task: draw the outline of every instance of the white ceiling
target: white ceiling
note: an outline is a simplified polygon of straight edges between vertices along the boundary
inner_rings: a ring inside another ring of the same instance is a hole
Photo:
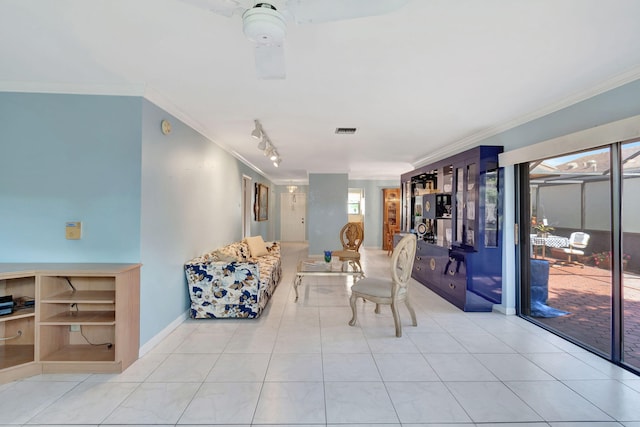
[[[348,173],[351,179],[393,179],[429,159],[435,159],[474,145],[483,138],[640,77],[640,0],[411,0],[402,8],[387,15],[300,26],[289,20],[285,48],[287,75],[285,80],[257,80],[255,73],[252,44],[243,36],[241,16],[224,17],[177,0],[0,0],[0,90],[142,95],[191,125],[205,136],[246,161],[277,183],[304,182],[308,173]],[[283,159],[278,169],[265,158],[250,135],[257,117]],[[358,127],[356,135],[334,135],[335,127]],[[273,0],[278,8],[285,0]]]

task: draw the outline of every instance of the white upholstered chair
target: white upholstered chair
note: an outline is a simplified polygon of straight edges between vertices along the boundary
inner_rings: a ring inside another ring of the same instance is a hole
[[[398,304],[404,302],[411,316],[413,326],[417,326],[416,314],[410,303],[408,286],[415,258],[417,241],[415,234],[407,234],[402,238],[394,249],[391,258],[391,272],[390,277],[368,277],[360,280],[352,286],[351,291],[350,303],[352,311],[352,318],[348,324],[354,326],[357,322],[356,299],[361,298],[374,302],[376,306],[375,312],[379,314],[379,304],[391,305],[397,338],[402,336],[402,329],[398,312]]]

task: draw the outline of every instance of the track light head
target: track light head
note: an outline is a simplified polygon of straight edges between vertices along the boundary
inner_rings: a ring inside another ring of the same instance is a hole
[[[273,163],[275,167],[279,167],[279,165],[281,161],[281,160],[278,156],[273,162]]]
[[[256,139],[261,139],[259,138],[263,137],[263,133],[261,129],[261,126],[258,120],[254,120],[255,124],[254,129],[251,133],[251,136]]]
[[[258,149],[263,151],[266,149],[267,145],[267,140],[265,136],[262,136],[262,138],[259,143],[258,145]]]
[[[273,150],[269,157],[271,159],[269,160],[276,161],[279,157],[277,151]]]

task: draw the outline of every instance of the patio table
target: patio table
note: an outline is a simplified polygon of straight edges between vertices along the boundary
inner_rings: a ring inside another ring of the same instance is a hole
[[[569,238],[561,236],[550,235],[545,237],[531,234],[530,237],[531,243],[533,248],[534,258],[537,258],[537,247],[542,247],[542,257],[544,258],[546,255],[546,247],[554,248],[558,248],[569,247]]]

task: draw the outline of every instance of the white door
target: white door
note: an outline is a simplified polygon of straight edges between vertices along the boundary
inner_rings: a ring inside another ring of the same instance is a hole
[[[281,193],[281,241],[296,242],[300,242],[305,241],[305,229],[306,207],[306,193]]]

